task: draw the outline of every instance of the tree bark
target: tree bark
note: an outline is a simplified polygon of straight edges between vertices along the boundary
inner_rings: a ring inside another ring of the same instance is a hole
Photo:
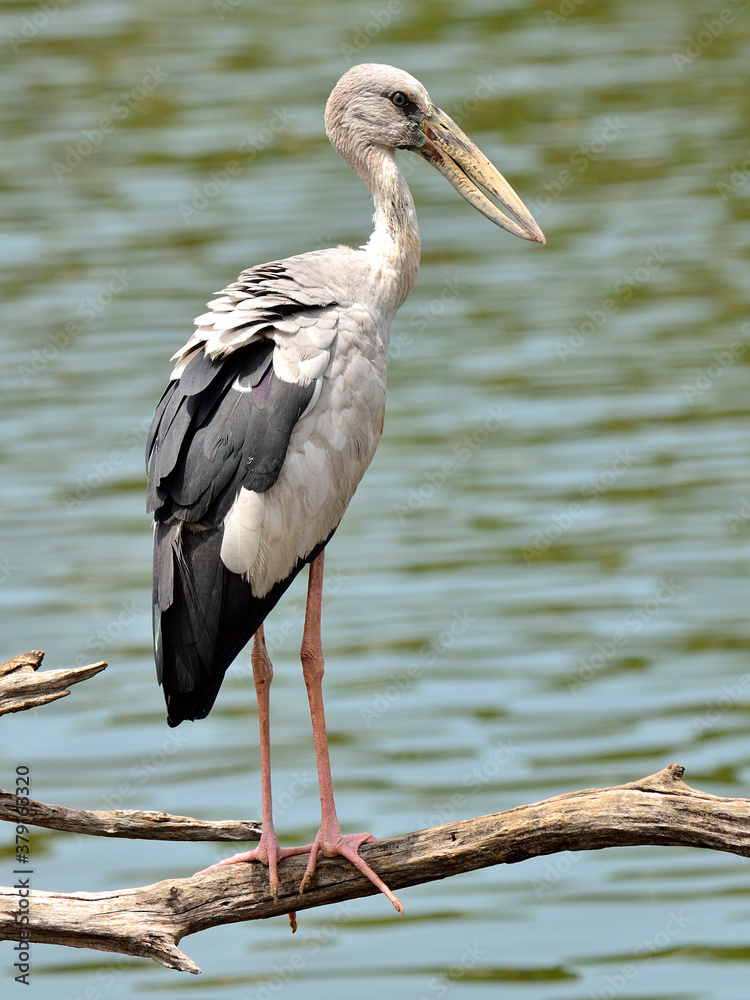
[[[102,661],[86,666],[37,672],[45,653],[36,649],[14,657],[0,665],[0,715],[21,711],[42,705],[69,695],[68,687],[90,678],[106,668],[107,663]]]
[[[55,830],[96,836],[177,841],[256,841],[260,839],[261,825],[259,821],[243,820],[209,821],[171,814],[161,811],[131,810],[90,811],[43,803],[33,799],[28,802],[28,815],[20,818],[16,809],[16,795],[4,789],[0,789],[0,819],[15,823],[19,822]]]
[[[722,798],[690,788],[682,780],[684,769],[673,763],[658,773],[632,783],[603,789],[586,789],[494,814],[435,827],[362,846],[362,855],[393,890],[495,865],[516,863],[532,857],[556,853],[638,845],[691,846],[750,856],[750,800]],[[298,890],[307,860],[305,856],[286,858],[279,867],[280,886],[277,900],[270,896],[267,869],[258,863],[232,865],[193,877],[169,879],[149,886],[106,892],[59,893],[32,891],[29,897],[31,941],[92,948],[151,958],[170,968],[197,973],[199,967],[176,946],[184,936],[221,924],[263,918],[374,894],[377,889],[344,860],[321,858],[312,887],[301,897]],[[0,939],[17,939],[18,896],[12,887],[0,889]]]

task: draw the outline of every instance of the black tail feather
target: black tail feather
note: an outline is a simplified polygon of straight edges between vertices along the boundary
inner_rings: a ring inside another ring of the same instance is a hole
[[[178,527],[157,522],[155,536],[154,611],[154,638],[157,674],[164,691],[170,727],[187,720],[205,718],[214,704],[227,669],[249,641],[303,567],[321,552],[328,539],[305,558],[299,560],[290,574],[261,598],[254,596],[250,583],[226,569],[220,558],[221,528],[201,528],[183,523]]]

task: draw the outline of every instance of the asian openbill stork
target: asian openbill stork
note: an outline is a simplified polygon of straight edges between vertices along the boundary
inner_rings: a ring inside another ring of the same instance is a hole
[[[262,834],[258,847],[218,863],[259,860],[268,866],[272,893],[277,895],[277,862],[288,855],[310,853],[300,892],[311,882],[319,853],[347,858],[402,911],[400,902],[358,853],[359,846],[374,839],[370,833],[343,836],[335,812],[321,688],[323,670],[320,625],[324,551],[374,454],[383,426],[386,392],[386,358],[391,322],[416,282],[420,256],[420,239],[412,196],[395,160],[396,149],[413,150],[437,168],[466,200],[497,225],[520,238],[544,244],[542,231],[506,180],[410,74],[385,64],[354,65],[337,83],[326,105],[325,128],[332,145],[370,189],[375,203],[374,231],[364,247],[319,250],[249,268],[211,301],[187,344],[177,353],[171,379],[155,413],[147,444],[149,509],[155,517],[153,605],[156,667],[166,700],[169,725],[205,717],[213,706],[227,668],[253,637],[251,658],[259,711],[262,787]],[[273,673],[264,638],[264,620],[305,564],[310,566],[301,660],[310,707],[321,799],[321,827],[312,845],[282,850],[273,827],[269,743],[269,690]],[[516,219],[506,217],[481,189],[495,197]]]

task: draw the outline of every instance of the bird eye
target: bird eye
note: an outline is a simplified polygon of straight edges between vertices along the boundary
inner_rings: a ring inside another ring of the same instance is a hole
[[[400,92],[396,92],[391,95],[391,100],[394,105],[398,108],[404,108],[409,104],[409,100],[404,93]]]

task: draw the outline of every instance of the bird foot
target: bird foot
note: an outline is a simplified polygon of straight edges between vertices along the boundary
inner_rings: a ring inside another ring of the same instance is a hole
[[[309,887],[315,872],[319,853],[327,857],[341,856],[349,861],[387,897],[400,915],[404,914],[404,907],[395,895],[358,853],[359,849],[363,844],[378,840],[370,833],[351,834],[344,836],[337,827],[326,836],[322,826],[312,846],[303,850],[310,850],[310,858],[300,888],[300,895]]]
[[[289,856],[294,856],[311,852],[313,844],[294,848],[280,848],[275,832],[262,833],[261,840],[256,848],[246,852],[241,852],[220,861],[194,874],[201,875],[229,865],[255,861],[260,862],[268,867],[270,888],[273,899],[277,901],[278,893],[278,862]]]
[[[378,840],[370,833],[351,834],[344,836],[337,827],[325,834],[321,826],[313,844],[291,848],[281,848],[274,830],[264,832],[257,847],[249,851],[237,853],[195,873],[202,875],[228,865],[256,861],[268,866],[270,888],[273,899],[278,899],[278,863],[285,858],[310,853],[310,858],[300,888],[300,895],[309,887],[315,872],[319,853],[329,857],[341,856],[349,861],[387,897],[400,915],[404,913],[403,904],[358,853],[360,846]],[[293,932],[296,928],[296,920],[290,913],[290,922]]]

